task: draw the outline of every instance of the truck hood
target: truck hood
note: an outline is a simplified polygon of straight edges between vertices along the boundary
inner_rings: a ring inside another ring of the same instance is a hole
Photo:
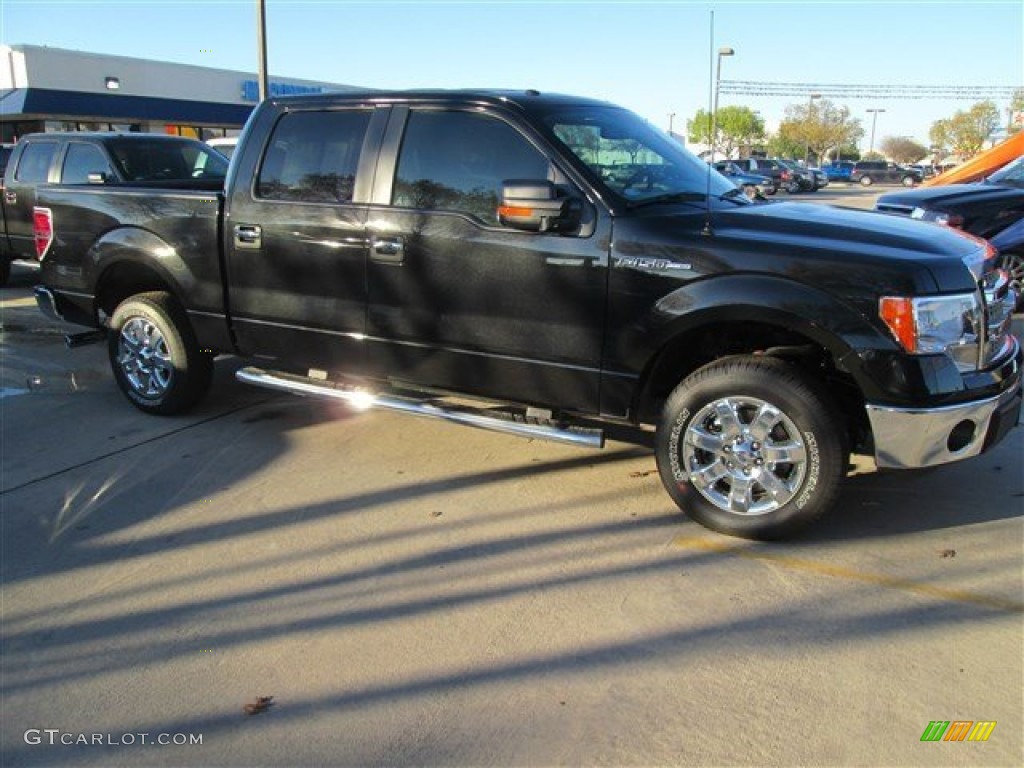
[[[781,202],[718,208],[712,212],[710,238],[694,238],[695,233],[708,234],[704,226],[706,215],[690,207],[685,213],[682,208],[644,211],[643,215],[617,221],[613,255],[661,257],[687,266],[693,278],[725,272],[772,274],[813,286],[853,302],[876,304],[880,295],[917,295],[974,291],[977,287],[971,269],[980,276],[979,262],[989,250],[986,242],[939,225],[874,212],[816,204]]]
[[[993,184],[977,183],[975,184],[956,184],[890,193],[879,197],[878,201],[880,205],[886,204],[940,210],[952,208],[965,203],[975,204],[1002,201],[1024,201],[1024,190],[1015,187]]]

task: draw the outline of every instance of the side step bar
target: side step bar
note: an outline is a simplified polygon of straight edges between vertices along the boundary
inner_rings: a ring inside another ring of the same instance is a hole
[[[450,405],[391,394],[377,394],[355,389],[337,383],[259,369],[254,367],[246,367],[236,372],[236,378],[243,383],[299,395],[309,395],[345,401],[358,408],[382,408],[430,418],[435,418],[478,428],[587,447],[604,448],[604,432],[599,429],[561,425],[549,420],[522,421],[513,414],[480,408]]]

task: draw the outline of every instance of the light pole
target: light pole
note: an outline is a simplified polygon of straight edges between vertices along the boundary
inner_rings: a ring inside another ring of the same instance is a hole
[[[673,124],[675,115],[677,113],[673,112],[668,114],[669,122],[668,131],[671,136],[673,129]]]
[[[814,100],[821,98],[822,94],[818,93],[811,93],[809,96],[809,102],[807,119],[808,127],[809,129],[814,110],[813,107]],[[809,140],[806,144],[805,155],[805,166],[809,165],[810,142],[809,144]]]
[[[735,52],[733,48],[729,47],[721,47],[717,53],[717,61],[713,105],[711,119],[710,146],[711,144],[710,163],[714,164],[717,129],[717,113],[720,81],[721,63],[723,57],[729,57],[733,56]]]
[[[872,126],[870,135],[869,150],[869,154],[873,154],[873,149],[875,137],[875,131],[877,119],[877,115],[886,111],[885,109],[867,109],[866,112],[872,115]]]
[[[266,19],[265,6],[265,0],[256,0],[257,24],[258,66],[258,79],[259,97],[261,101],[269,97],[269,80],[267,68]]]

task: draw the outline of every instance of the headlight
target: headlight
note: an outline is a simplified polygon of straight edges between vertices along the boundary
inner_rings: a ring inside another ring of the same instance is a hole
[[[945,353],[951,357],[961,371],[976,370],[982,334],[983,312],[977,295],[972,293],[937,297],[884,297],[880,299],[879,314],[898,342],[908,353],[917,355]]]

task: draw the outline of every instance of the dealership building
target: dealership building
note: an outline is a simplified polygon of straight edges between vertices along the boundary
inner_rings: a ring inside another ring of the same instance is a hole
[[[168,133],[204,139],[237,134],[259,99],[257,75],[250,73],[29,45],[0,45],[0,139],[10,143],[26,133],[65,130],[101,130]],[[289,78],[270,78],[270,95],[356,91],[361,89],[346,85]]]

